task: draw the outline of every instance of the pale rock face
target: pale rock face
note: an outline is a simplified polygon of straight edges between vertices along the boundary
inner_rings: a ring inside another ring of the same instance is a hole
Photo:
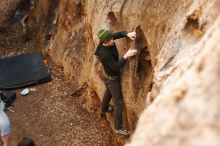
[[[122,87],[125,105],[123,126],[132,132],[131,140],[126,146],[215,146],[220,145],[219,125],[220,115],[219,111],[220,71],[220,49],[219,45],[220,23],[220,0],[186,0],[182,1],[170,0],[109,0],[61,0],[59,1],[51,1],[51,5],[57,5],[54,9],[54,16],[51,22],[57,25],[57,32],[50,41],[49,53],[52,59],[63,67],[65,75],[71,79],[77,85],[84,85],[87,92],[84,98],[88,110],[95,113],[100,109],[100,102],[103,96],[105,88],[104,84],[96,74],[97,66],[94,52],[98,42],[96,34],[98,30],[104,27],[110,28],[114,31],[126,30],[131,31],[136,28],[137,32],[137,42],[135,45],[128,39],[117,40],[116,43],[119,49],[119,55],[122,56],[128,48],[135,46],[138,50],[137,57],[129,60],[122,73]],[[36,17],[41,29],[48,24],[44,24],[49,7],[49,1],[39,0],[36,6]],[[108,115],[108,119],[112,128],[114,119],[113,115]],[[9,14],[0,20],[0,25],[6,22]],[[7,4],[0,0],[0,4]],[[0,11],[1,16],[5,11]]]
[[[126,30],[131,31],[136,28],[138,34],[136,47],[139,51],[136,59],[131,59],[124,68],[122,75],[122,87],[125,105],[124,120],[123,125],[132,132],[135,131],[128,146],[167,146],[174,145],[181,146],[185,145],[189,146],[200,145],[219,145],[219,109],[218,103],[219,91],[219,47],[217,43],[219,42],[219,9],[220,4],[218,0],[202,1],[198,0],[194,1],[188,0],[184,1],[168,0],[161,1],[139,0],[113,1],[94,0],[88,1],[61,1],[59,9],[60,15],[58,32],[53,42],[53,47],[51,51],[54,60],[64,66],[64,71],[67,76],[71,76],[72,80],[77,80],[79,84],[88,84],[87,109],[94,112],[98,110],[105,88],[103,83],[96,74],[97,67],[94,55],[93,54],[98,43],[96,34],[99,29],[104,27],[108,27],[115,31]],[[121,56],[134,44],[127,39],[116,41]],[[108,115],[108,119],[112,127],[114,119],[112,115]]]
[[[220,20],[219,18],[214,25],[201,42],[199,42],[200,50],[194,59],[194,63],[188,69],[180,78],[175,80],[175,82],[165,83],[164,84],[159,95],[155,99],[153,103],[146,109],[141,116],[135,133],[132,138],[132,142],[125,146],[131,146],[135,145],[142,146],[155,145],[159,146],[170,145],[186,146],[203,145],[220,145],[219,134],[219,122],[220,118],[219,107],[219,92],[220,88],[219,81],[220,81],[219,74],[220,68],[218,65],[219,61],[220,49],[218,43],[220,41],[218,37]],[[168,78],[174,78],[171,74]]]
[[[161,84],[160,93],[156,96],[154,101],[146,108],[140,117],[137,128],[130,143],[125,146],[150,146],[154,145],[159,146],[168,146],[172,145],[179,146],[211,146],[211,145],[215,146],[220,145],[220,133],[219,135],[220,128],[219,124],[220,116],[219,108],[220,94],[220,66],[218,65],[220,62],[219,56],[220,52],[219,42],[220,40],[218,36],[220,32],[220,15],[215,15],[216,19],[210,20],[209,15],[213,17],[212,14],[219,10],[219,2],[213,0],[212,2],[203,4],[204,12],[201,17],[207,17],[209,20],[204,34],[191,44],[193,40],[192,34],[179,40],[184,46],[179,48],[178,52],[174,53],[173,61],[167,66],[165,70],[155,72],[154,80],[156,84]],[[161,53],[157,61],[164,64],[162,60],[167,54],[169,57],[169,51]],[[198,6],[194,4],[192,7],[197,8]],[[168,47],[161,49],[173,49]],[[157,69],[162,65],[158,64]],[[179,35],[184,35],[181,31]],[[192,41],[189,44],[188,41]]]

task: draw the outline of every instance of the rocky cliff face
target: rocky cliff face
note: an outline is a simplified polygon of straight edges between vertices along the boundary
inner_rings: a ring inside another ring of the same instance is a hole
[[[0,27],[5,27],[9,25],[10,23],[10,21],[14,14],[16,9],[19,4],[21,0],[4,0],[0,1],[0,18],[1,16],[0,23]]]
[[[137,57],[132,59],[125,67],[123,74],[122,83],[125,105],[125,117],[124,123],[130,130],[134,130],[138,118],[140,114],[146,106],[146,100],[148,92],[152,89],[154,69],[158,61],[157,56],[161,49],[172,26],[175,17],[179,14],[181,9],[179,7],[182,3],[178,3],[170,1],[165,1],[161,3],[159,1],[151,2],[140,1],[136,2],[130,1],[80,1],[78,2],[64,1],[60,3],[59,14],[59,26],[57,34],[52,42],[51,54],[56,62],[62,64],[64,68],[64,72],[74,80],[77,80],[79,84],[87,83],[88,87],[87,107],[91,111],[95,111],[99,110],[99,106],[104,90],[104,84],[95,73],[96,67],[96,60],[93,54],[98,42],[96,34],[99,29],[104,27],[108,27],[115,31],[126,30],[131,31],[136,28],[138,34],[137,41],[137,48],[139,51]],[[124,39],[116,42],[118,46],[121,55],[134,44],[128,39]],[[112,115],[110,115],[108,120],[112,121]],[[171,7],[166,7],[168,3]]]
[[[139,55],[129,60],[122,73],[122,86],[125,105],[124,120],[124,126],[134,133],[132,140],[128,146],[139,145],[147,146],[156,145],[187,145],[191,146],[198,145],[220,145],[219,109],[220,71],[219,64],[220,48],[218,44],[219,40],[220,26],[220,4],[219,0],[187,0],[183,1],[167,0],[160,1],[142,0],[113,0],[109,1],[101,0],[65,0],[57,1],[49,0],[47,1],[37,0],[31,16],[35,18],[39,24],[38,37],[45,44],[47,44],[47,50],[52,59],[57,63],[63,66],[65,75],[77,86],[83,86],[87,88],[87,95],[84,100],[88,110],[94,113],[98,113],[100,104],[105,88],[103,83],[96,73],[97,67],[97,61],[93,54],[98,42],[96,34],[99,29],[105,27],[111,28],[114,31],[126,30],[131,31],[136,29],[137,33],[136,47]],[[127,49],[134,45],[129,39],[123,39],[116,42],[121,56],[125,53]],[[113,125],[113,115],[108,115],[109,122]]]
[[[171,145],[200,145],[204,144],[211,145],[219,145],[218,125],[219,115],[218,105],[219,89],[219,69],[218,64],[219,48],[217,44],[218,40],[219,24],[219,2],[214,0],[210,1],[165,1],[146,1],[142,0],[134,1],[129,0],[123,1],[106,1],[98,0],[96,1],[74,1],[74,7],[70,6],[73,2],[61,2],[62,10],[66,10],[61,22],[65,24],[59,26],[58,33],[63,33],[55,37],[55,44],[51,51],[53,55],[64,67],[65,73],[69,75],[80,84],[84,83],[88,84],[87,106],[90,111],[97,111],[103,95],[104,85],[95,73],[96,67],[96,62],[93,54],[95,47],[98,43],[96,33],[102,27],[110,27],[113,31],[126,30],[131,31],[136,28],[138,36],[137,41],[137,48],[139,52],[136,58],[131,59],[124,69],[122,81],[122,85],[125,104],[124,123],[132,132],[135,129],[137,121],[142,111],[144,111],[140,118],[138,126],[130,145]],[[125,39],[117,42],[118,47],[121,55],[133,44],[129,40]],[[110,114],[107,119],[112,122],[113,118]],[[65,39],[61,39],[64,33]]]

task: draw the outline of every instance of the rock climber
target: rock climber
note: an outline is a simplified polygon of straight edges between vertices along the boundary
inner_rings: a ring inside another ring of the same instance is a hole
[[[124,31],[113,33],[110,30],[106,29],[100,29],[97,34],[99,39],[99,44],[96,49],[95,54],[98,58],[103,66],[104,70],[104,74],[103,74],[106,87],[106,92],[105,90],[104,96],[101,103],[101,116],[104,116],[106,112],[112,112],[113,110],[109,105],[111,99],[112,97],[115,105],[114,109],[114,125],[116,134],[118,134],[127,137],[131,134],[130,133],[122,127],[122,117],[123,105],[124,105],[120,81],[120,73],[122,68],[126,63],[129,58],[130,57],[136,55],[137,51],[136,49],[132,48],[130,48],[120,59],[119,56],[118,51],[116,46],[114,40],[119,39],[125,37],[127,37],[133,40],[136,38],[136,32],[130,32]]]

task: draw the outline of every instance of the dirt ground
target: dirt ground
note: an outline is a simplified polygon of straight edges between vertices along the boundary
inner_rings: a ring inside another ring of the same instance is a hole
[[[83,87],[74,87],[63,75],[62,68],[55,65],[53,62],[49,61],[49,67],[52,77],[52,81],[47,83],[35,86],[29,87],[30,91],[30,94],[26,96],[21,96],[19,92],[23,89],[16,90],[17,98],[12,107],[10,108],[15,111],[6,111],[10,119],[12,127],[11,136],[11,142],[12,146],[16,146],[17,142],[24,136],[32,138],[35,142],[37,146],[90,146],[94,145],[107,146],[116,145],[114,141],[114,136],[106,121],[95,116],[87,112],[84,108],[81,98],[85,95],[83,92]],[[24,38],[20,29],[15,30],[5,31],[1,30],[0,35],[0,56],[11,56],[38,50],[38,44],[32,40],[24,42]]]

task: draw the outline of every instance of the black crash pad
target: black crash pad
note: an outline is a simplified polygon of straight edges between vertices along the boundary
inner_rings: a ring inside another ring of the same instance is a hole
[[[41,53],[31,53],[29,54],[25,54],[17,56],[7,57],[1,57],[0,60],[0,89],[5,90],[9,90],[13,89],[22,88],[25,86],[34,85],[51,81],[51,76],[49,71],[46,67],[43,60]]]

